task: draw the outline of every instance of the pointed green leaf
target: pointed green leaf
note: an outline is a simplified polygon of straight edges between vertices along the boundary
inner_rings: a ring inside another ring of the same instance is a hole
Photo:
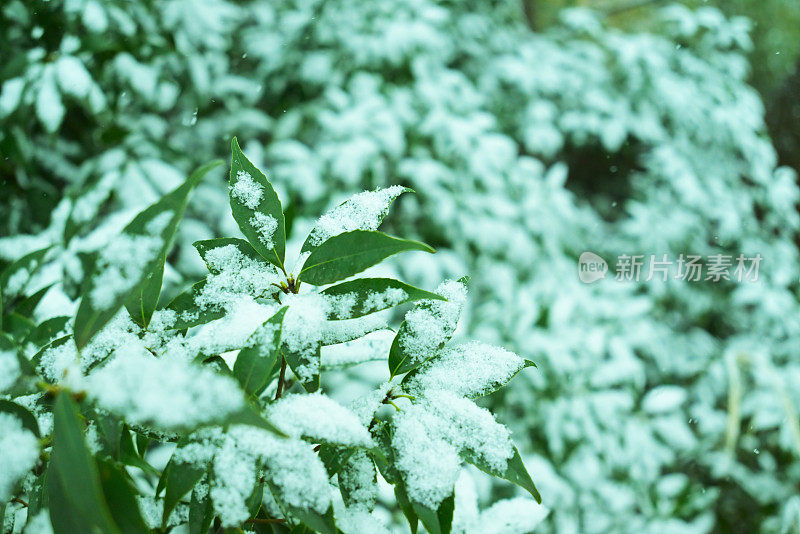
[[[409,527],[412,534],[416,534],[418,530],[419,518],[413,506],[406,493],[404,485],[402,482],[395,485],[395,497],[401,509],[409,524]]]
[[[189,523],[188,525],[190,534],[206,534],[209,530],[214,517],[213,510],[213,505],[211,500],[209,491],[205,491],[202,499],[198,498],[197,491],[193,491],[191,497],[189,511]]]
[[[297,279],[313,285],[325,285],[341,280],[361,272],[395,254],[406,251],[422,251],[433,253],[433,249],[424,243],[393,237],[381,232],[357,230],[340,234],[329,239],[316,248],[306,260]]]
[[[243,255],[260,263],[269,264],[246,240],[234,238],[220,238],[216,239],[204,240],[194,242],[193,245],[195,247],[211,273],[217,274],[217,272],[209,263],[206,256],[209,251],[218,248],[231,245],[235,246]]]
[[[315,532],[322,534],[337,534],[338,532],[336,528],[334,519],[333,508],[329,507],[325,514],[320,514],[313,510],[303,510],[290,507],[290,511],[292,515]]]
[[[116,266],[116,274],[124,287],[118,288],[109,287],[107,277],[109,270],[104,267],[102,253],[84,292],[76,315],[74,329],[74,339],[79,350],[84,347],[95,334],[103,328],[130,296],[141,289],[143,283],[158,267],[160,261],[170,249],[188,201],[188,195],[208,171],[221,164],[221,161],[214,161],[195,170],[183,184],[138,214],[125,228],[122,233],[131,241],[129,248],[125,253],[146,255],[137,260],[143,265],[143,269],[123,274],[124,264]]]
[[[206,280],[204,279],[192,285],[190,288],[176,296],[165,308],[177,312],[177,317],[176,322],[169,328],[175,330],[181,330],[192,327],[201,325],[223,317],[226,313],[222,310],[209,307],[204,309],[197,305],[195,300],[206,284]]]
[[[8,413],[14,416],[21,421],[23,428],[24,428],[32,432],[35,436],[40,437],[40,433],[38,423],[34,415],[29,410],[18,404],[8,400],[0,399],[0,413]]]
[[[133,439],[131,435],[131,430],[125,425],[122,429],[120,436],[119,453],[119,461],[124,464],[135,467],[155,475],[159,475],[158,471],[145,461],[136,449]]]
[[[287,437],[285,433],[264,417],[259,411],[257,407],[247,402],[245,408],[240,411],[227,416],[224,421],[218,423],[227,426],[233,425],[249,425],[264,429],[282,437]]]
[[[171,460],[165,469],[165,489],[164,504],[162,519],[162,527],[166,527],[170,515],[182,497],[194,488],[203,476],[206,470],[189,463],[181,463]]]
[[[233,138],[231,146],[232,154],[230,177],[230,202],[233,216],[243,234],[259,254],[279,268],[283,269],[286,236],[284,215],[280,201],[272,186],[264,174],[249,161],[240,149],[237,139]],[[263,221],[273,221],[274,230],[266,236],[263,228],[268,227]]]
[[[355,453],[356,449],[351,447],[339,446],[327,443],[322,443],[318,452],[319,457],[325,467],[329,477],[333,477],[339,472],[350,457]]]
[[[104,495],[108,503],[111,514],[121,531],[125,534],[145,534],[150,532],[143,520],[135,497],[135,493],[128,475],[118,467],[108,460],[98,460],[98,469]]]
[[[310,232],[301,248],[301,252],[307,252],[312,250],[328,237],[331,237],[330,230],[325,230],[323,221],[329,222],[333,219],[347,217],[354,214],[362,214],[365,204],[369,206],[367,210],[375,214],[378,220],[362,220],[360,224],[353,224],[353,220],[348,220],[345,225],[350,230],[360,229],[365,230],[374,230],[378,227],[388,212],[391,205],[398,196],[407,192],[415,192],[409,188],[403,187],[401,188],[380,189],[373,191],[366,191],[357,194],[341,203],[336,207],[326,212]],[[344,229],[340,227],[340,232]]]
[[[468,454],[464,454],[464,459],[490,475],[509,481],[521,487],[530,493],[539,504],[542,502],[540,494],[526,469],[519,452],[514,446],[514,455],[509,459],[507,469],[502,473],[495,471],[483,462],[482,462]]]
[[[298,380],[307,392],[312,393],[318,390],[320,386],[321,348],[321,345],[316,347],[314,352],[310,351],[303,353],[295,353],[289,350],[284,343],[281,351],[287,363]],[[317,369],[309,378],[307,368]]]
[[[30,296],[26,297],[14,306],[14,311],[19,314],[26,317],[31,317],[35,309],[47,292],[51,289],[54,284],[49,285],[40,289]]]
[[[454,492],[442,502],[437,510],[433,510],[420,504],[411,502],[414,511],[430,534],[449,534],[451,530],[454,508]]]
[[[162,256],[153,271],[149,273],[139,289],[135,291],[128,299],[125,304],[130,316],[135,323],[143,327],[147,327],[157,306],[161,291],[166,260],[166,256]]]
[[[338,306],[332,306],[328,313],[328,319],[343,319],[356,318],[409,302],[426,299],[446,300],[446,298],[438,294],[420,289],[400,281],[386,278],[361,278],[348,281],[324,289],[321,293],[334,299],[342,304]]]
[[[82,532],[90,532],[98,530],[105,533],[116,533],[121,532],[114,522],[102,490],[97,467],[84,441],[83,428],[75,402],[71,398],[68,392],[60,392],[56,398],[54,408],[54,422],[53,447],[51,459],[52,477],[49,496],[51,507],[51,519],[57,532],[71,532],[60,528],[70,527],[76,523],[90,525],[89,530],[78,530]],[[53,509],[53,503],[58,503],[58,509]]]
[[[27,254],[8,265],[0,274],[0,291],[4,298],[4,306],[9,309],[13,301],[19,297],[19,293],[30,278],[40,267],[45,256],[52,246],[50,246]]]
[[[40,346],[47,343],[52,339],[60,332],[64,331],[66,326],[71,319],[69,316],[60,316],[58,317],[53,317],[42,322],[28,333],[22,344],[24,347],[27,343],[31,343],[36,346]]]
[[[278,360],[280,346],[281,330],[283,318],[288,308],[284,307],[269,319],[251,336],[249,342],[253,345],[240,350],[233,368],[233,374],[248,395],[258,395],[264,390],[279,367]]]
[[[449,340],[453,334],[457,325],[457,321],[443,325],[443,340],[439,344],[426,358],[414,359],[412,355],[407,352],[401,340],[406,336],[414,335],[407,325],[406,321],[403,321],[393,341],[388,359],[389,371],[391,377],[412,371],[436,356]],[[429,300],[423,300],[414,305],[414,309],[424,309],[436,306],[436,302]],[[456,281],[466,287],[470,277],[463,277]]]
[[[34,482],[29,493],[28,510],[29,518],[36,516],[39,512],[48,508],[48,503],[47,480],[48,471],[46,469],[42,474],[37,477]]]

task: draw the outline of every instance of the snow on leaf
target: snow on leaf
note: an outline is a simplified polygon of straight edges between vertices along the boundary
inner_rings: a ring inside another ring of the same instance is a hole
[[[392,446],[397,456],[396,466],[403,476],[408,494],[412,501],[434,510],[452,493],[461,462],[460,453],[465,452],[478,457],[495,471],[505,472],[509,459],[513,457],[514,451],[509,432],[504,426],[497,423],[490,412],[475,405],[472,401],[444,391],[431,393],[395,415],[393,419],[394,431],[392,438]]]
[[[430,360],[416,371],[409,374],[402,387],[412,394],[422,394],[429,390],[446,390],[462,396],[473,398],[482,396],[495,390],[506,383],[525,366],[525,361],[512,352],[475,341],[444,349],[436,358]]]
[[[261,202],[264,193],[264,189],[259,183],[255,182],[250,174],[243,170],[239,170],[236,175],[237,179],[235,183],[231,186],[231,195],[251,210],[255,210]]]
[[[13,386],[21,375],[21,371],[18,359],[16,353],[12,351],[0,350],[0,393],[7,391]]]
[[[36,99],[36,114],[42,124],[48,132],[52,133],[57,131],[60,126],[66,111],[57,88],[55,74],[52,66],[46,67],[40,83],[38,93]]]
[[[4,502],[10,499],[15,486],[34,466],[39,456],[39,446],[37,438],[32,432],[24,428],[22,422],[12,414],[5,412],[0,412],[0,448],[3,452],[0,456],[0,500]]]
[[[389,369],[392,376],[409,371],[436,355],[437,351],[449,340],[456,328],[467,293],[465,284],[458,281],[447,280],[440,285],[435,292],[446,298],[448,301],[422,300],[406,314],[405,320],[399,330],[391,349],[389,361]]]
[[[123,418],[130,423],[169,431],[223,421],[225,417],[244,408],[243,394],[233,379],[178,359],[168,358],[156,358],[145,353],[128,351],[119,353],[105,366],[91,373],[86,380],[88,394],[102,408]]]
[[[302,248],[303,253],[318,246],[328,239],[339,234],[355,230],[376,230],[387,213],[391,204],[400,194],[410,191],[410,189],[395,185],[388,188],[362,192],[355,195],[338,206],[330,210],[320,217],[308,236]]]
[[[269,419],[289,435],[296,438],[304,437],[314,441],[351,446],[368,447],[372,445],[372,440],[367,429],[353,412],[342,406],[332,399],[320,393],[288,395],[268,407],[267,412]]]

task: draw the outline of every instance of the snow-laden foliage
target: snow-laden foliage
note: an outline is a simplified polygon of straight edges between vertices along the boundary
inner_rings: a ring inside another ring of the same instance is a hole
[[[470,271],[472,296],[461,321],[470,337],[509,348],[541,367],[486,401],[514,430],[523,456],[534,463],[550,513],[538,529],[552,532],[782,530],[798,528],[800,454],[797,275],[798,191],[791,174],[775,167],[775,155],[764,132],[761,101],[746,84],[747,21],[723,18],[716,10],[669,7],[647,33],[621,34],[587,11],[567,11],[547,34],[531,34],[521,21],[518,2],[355,2],[351,0],[281,2],[169,1],[137,6],[113,0],[11,1],[0,7],[0,31],[16,60],[0,71],[0,172],[15,183],[3,212],[5,229],[32,234],[1,239],[0,256],[11,261],[53,244],[53,250],[24,258],[4,281],[4,292],[30,297],[36,323],[51,320],[22,343],[27,357],[66,324],[95,250],[103,249],[139,208],[180,183],[181,174],[209,157],[224,155],[234,129],[247,140],[248,154],[271,170],[271,182],[293,209],[286,223],[311,230],[318,212],[338,205],[353,193],[400,184],[419,192],[399,202],[399,214],[389,226],[438,246],[439,255],[399,262],[406,278],[425,288]],[[269,292],[275,271],[247,254],[216,246],[205,259],[211,273],[196,289],[198,308],[176,310],[185,326],[201,317],[219,316],[193,335],[218,351],[236,349],[269,317],[253,302],[238,302],[240,292]],[[588,249],[610,260],[620,254],[761,254],[765,260],[757,283],[579,283],[576,258]],[[164,270],[165,292],[199,276],[203,267],[189,243],[236,231],[233,219],[221,219],[225,183],[220,178],[200,185]],[[345,341],[348,333],[324,331],[324,320],[358,319],[371,305],[351,306],[350,287],[324,312],[301,295],[288,318],[308,327],[314,341],[329,335]],[[388,342],[379,329],[363,343],[347,341],[321,350],[319,369],[340,368],[385,354]],[[251,214],[249,236],[266,255],[279,230],[273,213]],[[373,306],[402,300],[407,287],[387,286]],[[496,377],[483,369],[459,381],[458,395],[473,397],[472,377]],[[291,340],[299,355],[310,355],[316,343],[300,336]],[[252,205],[263,200],[245,181],[236,190]],[[316,357],[297,362],[304,376],[314,381]],[[4,321],[8,330],[31,327],[16,317]],[[449,360],[460,358],[459,344],[443,348]],[[371,521],[348,509],[350,526]],[[444,378],[432,365],[425,385]],[[384,397],[359,404],[365,414]],[[92,355],[101,331],[81,352]],[[53,184],[72,184],[63,199]],[[512,373],[514,359],[501,358],[503,368]],[[416,312],[435,315],[435,302]],[[58,280],[43,298],[37,291]],[[380,326],[356,324],[361,333]]]
[[[37,324],[31,316],[36,304],[3,287],[2,381],[0,385],[0,501],[25,506],[25,512],[4,514],[10,529],[52,528],[54,532],[152,532],[184,524],[192,532],[272,525],[281,532],[312,530],[329,534],[386,531],[385,517],[374,513],[381,482],[389,481],[413,531],[420,521],[429,532],[450,533],[454,520],[455,485],[464,461],[520,486],[542,501],[512,441],[510,430],[467,396],[503,386],[523,367],[523,360],[510,352],[476,343],[445,350],[466,298],[466,279],[444,282],[432,293],[389,278],[352,278],[398,252],[434,252],[429,246],[376,231],[401,188],[363,192],[323,215],[308,236],[293,268],[287,268],[285,211],[266,177],[244,156],[234,138],[230,177],[230,203],[234,218],[248,239],[222,238],[194,243],[210,274],[170,301],[161,298],[163,268],[190,192],[214,162],[192,174],[186,182],[135,216],[113,243],[122,242],[126,263],[109,262],[119,248],[107,247],[96,256],[74,316]],[[392,344],[382,346],[388,381],[346,407],[321,391],[322,347],[347,343],[388,326],[386,309],[415,301]],[[268,246],[259,233],[249,233],[258,214],[274,220]],[[454,366],[471,377],[468,384],[447,384],[440,376]],[[487,370],[487,355],[510,361],[509,369]],[[435,331],[434,344],[421,345],[411,339]],[[10,281],[19,266],[14,264],[1,277]],[[26,258],[23,270],[29,278],[35,269]],[[402,369],[392,362],[401,356]]]

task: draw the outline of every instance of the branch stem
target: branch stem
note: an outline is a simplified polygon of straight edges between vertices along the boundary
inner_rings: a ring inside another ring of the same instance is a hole
[[[283,392],[285,380],[286,367],[287,365],[285,357],[281,354],[281,365],[276,394],[275,400],[280,398]]]

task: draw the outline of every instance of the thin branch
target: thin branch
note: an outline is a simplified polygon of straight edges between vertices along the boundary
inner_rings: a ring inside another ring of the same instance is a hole
[[[285,357],[281,356],[281,365],[278,383],[275,400],[280,398],[283,392],[284,385],[285,379],[286,367],[287,365]]]

